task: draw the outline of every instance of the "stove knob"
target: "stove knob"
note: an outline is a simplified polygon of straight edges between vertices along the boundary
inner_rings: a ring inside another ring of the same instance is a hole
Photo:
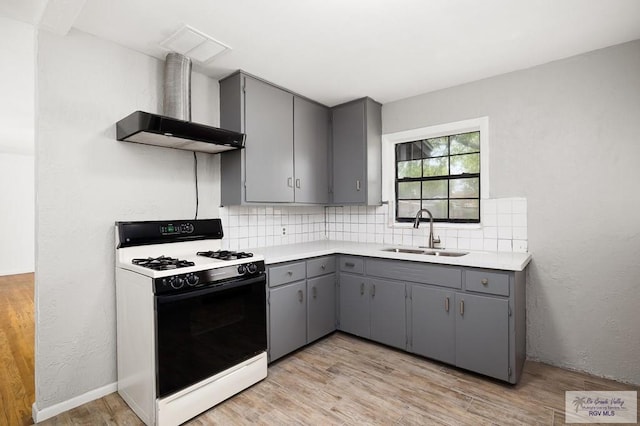
[[[191,286],[195,286],[199,282],[199,278],[197,275],[193,274],[188,274],[186,277],[186,281],[187,285]]]
[[[237,269],[238,274],[243,275],[246,273],[246,269],[245,265],[239,265]]]
[[[250,263],[247,265],[247,269],[248,273],[253,274],[257,272],[257,265],[254,263]]]
[[[172,288],[177,289],[179,289],[183,287],[184,285],[184,280],[182,277],[178,276],[174,277],[169,278],[169,282]]]

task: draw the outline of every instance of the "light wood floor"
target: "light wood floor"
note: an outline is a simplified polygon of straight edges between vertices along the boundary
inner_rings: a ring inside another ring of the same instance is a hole
[[[0,276],[0,425],[18,426],[32,424],[31,415],[31,406],[35,399],[34,384],[34,303],[33,299],[34,289],[34,274],[22,274],[9,276]]]
[[[341,333],[336,333],[271,365],[267,379],[190,421],[187,425],[214,425],[262,424],[271,425],[300,424],[326,425],[333,424],[428,425],[480,425],[484,424],[553,425],[564,423],[564,391],[569,390],[640,390],[639,388],[534,362],[527,362],[520,384],[514,386],[489,379]],[[41,425],[142,425],[139,420],[116,393],[45,421]]]

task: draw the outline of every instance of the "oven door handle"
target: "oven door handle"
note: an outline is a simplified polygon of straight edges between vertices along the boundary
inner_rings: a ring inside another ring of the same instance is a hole
[[[260,274],[259,276],[247,279],[245,278],[228,282],[225,282],[214,286],[175,295],[156,295],[157,303],[161,304],[170,303],[202,296],[239,287],[241,287],[254,284],[262,281],[266,283],[266,274]]]

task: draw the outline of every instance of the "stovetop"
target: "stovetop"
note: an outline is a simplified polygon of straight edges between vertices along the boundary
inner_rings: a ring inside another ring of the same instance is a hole
[[[163,256],[155,257],[140,258],[132,259],[132,264],[141,266],[158,271],[169,270],[193,266],[195,266],[195,263],[191,261],[170,257],[162,255]]]
[[[253,257],[253,253],[245,252],[238,252],[227,250],[217,250],[215,251],[207,251],[197,252],[197,256],[204,256],[210,258],[222,260],[235,260]]]

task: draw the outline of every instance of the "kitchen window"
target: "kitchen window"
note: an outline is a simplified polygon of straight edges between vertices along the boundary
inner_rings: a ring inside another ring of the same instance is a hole
[[[388,189],[386,198],[392,206],[394,222],[398,224],[413,222],[418,210],[425,208],[432,212],[435,222],[480,224],[481,198],[487,198],[488,190],[488,142],[488,118],[481,118],[386,135],[383,136],[385,154],[384,175],[385,185]],[[428,220],[428,215],[424,214],[422,221]]]

